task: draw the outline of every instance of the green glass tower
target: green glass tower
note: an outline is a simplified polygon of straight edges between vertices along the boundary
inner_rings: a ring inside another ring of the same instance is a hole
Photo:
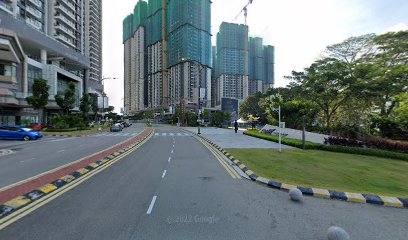
[[[135,46],[140,47],[143,41],[145,59],[144,64],[145,74],[144,78],[146,83],[144,92],[146,108],[170,107],[178,103],[182,100],[198,103],[201,98],[200,103],[206,106],[211,105],[211,5],[211,1],[207,0],[151,0],[145,1],[139,0],[132,14],[125,18],[123,22],[123,38],[125,46],[125,63],[134,61]],[[144,28],[144,35],[135,35],[139,28]],[[126,44],[131,38],[133,43]],[[133,69],[129,63],[129,69]]]

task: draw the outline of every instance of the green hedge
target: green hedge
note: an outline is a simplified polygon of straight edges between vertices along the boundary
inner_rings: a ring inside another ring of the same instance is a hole
[[[77,128],[73,128],[59,129],[53,129],[49,128],[44,132],[68,132],[77,131]]]
[[[85,128],[73,128],[57,129],[53,129],[51,128],[50,130],[50,128],[45,131],[46,132],[71,132],[76,131],[91,130],[92,128],[87,127]]]
[[[388,158],[403,160],[408,161],[408,154],[393,152],[375,149],[359,148],[341,146],[333,145],[325,145],[306,141],[305,145],[305,149],[323,150],[324,151],[337,152],[344,153],[355,154]],[[274,142],[279,142],[279,137],[271,135],[263,134],[256,131],[247,131],[243,134]],[[302,141],[296,139],[282,138],[282,144],[292,146],[298,148],[302,148]]]

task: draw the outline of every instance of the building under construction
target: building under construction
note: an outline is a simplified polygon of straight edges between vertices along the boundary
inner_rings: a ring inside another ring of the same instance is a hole
[[[210,106],[211,100],[211,2],[207,0],[149,0],[148,2],[139,0],[133,12],[123,21],[123,39],[125,52],[124,56],[125,70],[125,109],[131,114],[145,109],[168,108],[178,104],[180,100],[197,103],[200,96],[202,106]]]
[[[273,87],[275,81],[274,78],[274,46],[269,45],[265,46],[263,44],[263,39],[258,37],[251,38],[249,40],[249,95],[254,95],[258,92],[264,92],[268,89]]]
[[[228,23],[223,22],[220,27],[217,37],[216,56],[215,63],[216,85],[218,94],[213,94],[217,97],[215,106],[219,106],[223,98],[231,98],[240,100],[244,100],[248,96],[254,95],[258,92],[264,92],[273,86],[274,82],[274,46],[263,46],[263,38],[248,38],[248,26],[243,24]]]
[[[215,95],[219,97],[216,101],[218,106],[221,102],[221,98],[232,98],[242,100],[248,96],[248,74],[247,76],[248,51],[246,46],[248,46],[248,26],[241,24],[241,25],[223,22],[220,26],[217,36],[216,71],[217,86],[220,88],[216,90],[220,93]]]

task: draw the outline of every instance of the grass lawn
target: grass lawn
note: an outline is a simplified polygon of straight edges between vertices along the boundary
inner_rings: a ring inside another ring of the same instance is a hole
[[[284,150],[281,155],[276,149],[226,149],[229,152],[246,165],[258,175],[264,177],[281,182],[307,187],[318,187],[333,190],[375,194],[408,198],[408,162],[404,161],[368,156],[313,150],[302,150],[298,149],[290,150]]]
[[[41,132],[45,135],[88,135],[95,134],[101,132],[105,132],[111,128],[108,126],[99,126],[101,127],[101,131],[98,131],[98,128],[100,127],[93,127],[92,129],[88,130],[81,130],[65,132]]]

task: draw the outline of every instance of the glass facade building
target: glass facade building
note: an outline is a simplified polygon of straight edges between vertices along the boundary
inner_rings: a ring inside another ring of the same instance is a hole
[[[267,45],[263,45],[263,39],[258,37],[250,37],[249,40],[249,95],[253,95],[259,92],[265,92],[269,88],[273,87],[275,82],[274,73],[274,46]]]
[[[216,65],[216,73],[218,92],[216,101],[217,105],[222,102],[223,98],[244,99],[248,96],[248,77],[246,73],[247,69],[248,48],[248,29],[247,25],[222,22],[217,36]]]
[[[148,2],[139,0],[132,14],[126,17],[123,22],[123,40],[125,47],[125,64],[134,61],[134,51],[138,51],[131,46],[140,46],[142,40],[135,39],[135,34],[140,26],[144,26],[145,34],[143,41],[145,52],[145,88],[144,92],[146,108],[158,108],[163,106],[167,107],[179,103],[181,99],[188,101],[198,101],[198,96],[204,93],[205,99],[201,99],[205,105],[211,105],[211,20],[211,1],[207,0],[149,0]],[[132,73],[128,75],[130,63],[125,68],[125,77],[131,78]],[[128,41],[134,41],[133,45]],[[129,91],[125,86],[125,92]]]

